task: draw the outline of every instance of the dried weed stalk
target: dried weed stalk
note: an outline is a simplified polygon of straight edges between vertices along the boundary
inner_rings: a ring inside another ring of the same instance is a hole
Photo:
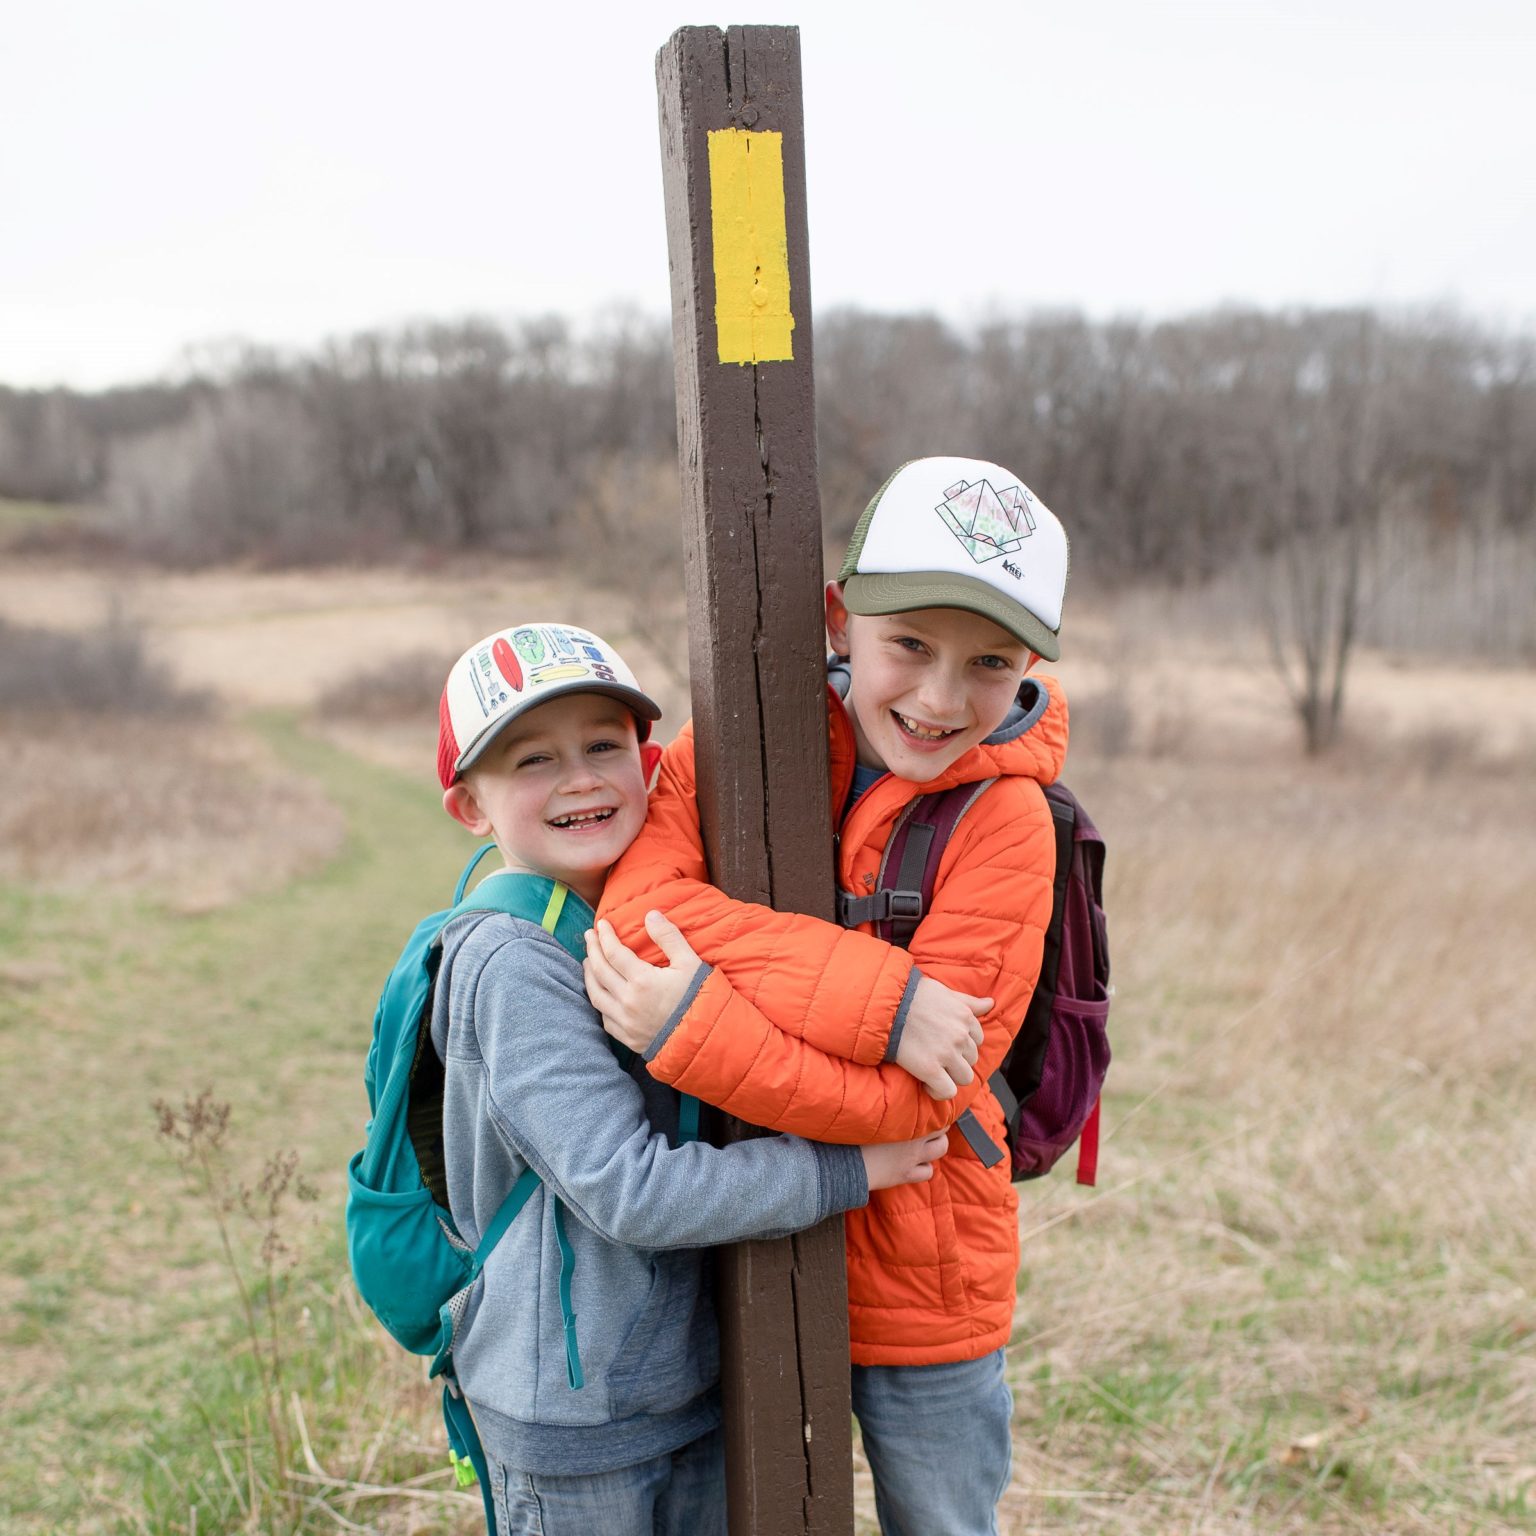
[[[153,1103],[159,1135],[170,1147],[188,1177],[192,1191],[213,1216],[225,1266],[237,1289],[245,1331],[258,1377],[273,1463],[271,1501],[276,1511],[288,1514],[297,1529],[300,1496],[293,1484],[293,1441],[287,1416],[280,1279],[298,1257],[282,1230],[292,1201],[314,1202],[319,1191],[298,1173],[299,1155],[290,1150],[271,1153],[254,1185],[239,1181],[232,1169],[227,1145],[232,1105],[214,1099],[211,1086],[184,1100],[179,1108],[160,1098]],[[261,1492],[252,1465],[246,1493],[248,1523],[255,1529],[261,1522]]]

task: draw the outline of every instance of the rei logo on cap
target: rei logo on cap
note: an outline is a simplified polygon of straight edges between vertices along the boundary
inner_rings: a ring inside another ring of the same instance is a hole
[[[1030,494],[1022,485],[1014,484],[999,492],[985,479],[970,482],[963,479],[946,489],[945,500],[934,509],[976,563],[981,564],[1018,550],[1026,537],[1035,531],[1036,523],[1029,506]]]

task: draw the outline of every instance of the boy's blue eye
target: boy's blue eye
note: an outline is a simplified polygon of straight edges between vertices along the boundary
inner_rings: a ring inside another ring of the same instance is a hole
[[[989,655],[979,658],[980,665],[993,670],[1006,670],[1009,666],[1008,659],[994,655]]]
[[[906,649],[916,652],[922,649],[922,642],[912,636],[896,636],[896,643]]]

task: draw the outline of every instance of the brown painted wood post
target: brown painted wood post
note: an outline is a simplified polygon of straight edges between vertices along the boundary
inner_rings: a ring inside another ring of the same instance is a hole
[[[794,27],[683,27],[659,50],[657,70],[672,292],[692,682],[701,820],[713,878],[733,896],[831,919],[834,884],[826,738],[821,532],[816,462],[799,36]],[[853,1527],[848,1342],[842,1223],[839,1218],[788,1240],[740,1244],[721,1253],[719,1294],[731,1531],[738,1536],[846,1535]]]

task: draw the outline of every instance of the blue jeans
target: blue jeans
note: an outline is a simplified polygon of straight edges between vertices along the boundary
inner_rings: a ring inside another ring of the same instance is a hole
[[[882,1536],[997,1536],[996,1506],[1010,1478],[1012,1395],[1005,1378],[1003,1349],[976,1360],[922,1367],[852,1367],[852,1407],[860,1425],[864,1450],[874,1476],[877,1510]]]
[[[491,1461],[490,1466],[498,1536],[726,1536],[726,1499],[722,1431],[718,1427],[677,1450],[634,1465],[603,1473],[574,1476],[531,1474]]]

